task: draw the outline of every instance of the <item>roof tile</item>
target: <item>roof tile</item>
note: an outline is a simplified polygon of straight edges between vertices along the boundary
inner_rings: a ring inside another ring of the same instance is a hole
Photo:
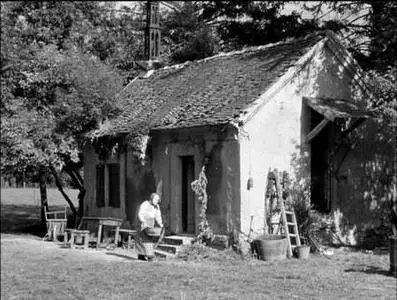
[[[198,61],[167,67],[153,71],[151,75],[146,78],[137,79],[122,91],[118,100],[123,111],[119,116],[110,121],[110,126],[100,132],[96,132],[96,136],[114,133],[139,131],[165,127],[172,128],[222,124],[236,120],[245,109],[269,88],[281,76],[305,53],[321,39],[322,34],[315,34],[310,36],[269,45],[248,48],[243,50],[218,55]]]

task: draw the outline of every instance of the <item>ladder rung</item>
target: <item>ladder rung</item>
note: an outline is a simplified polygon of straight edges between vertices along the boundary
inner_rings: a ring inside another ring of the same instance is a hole
[[[293,215],[294,213],[295,212],[289,211],[285,211],[285,214]]]
[[[293,222],[287,222],[287,225],[297,225]]]
[[[289,236],[295,237],[297,235],[295,234],[290,234],[289,232]]]

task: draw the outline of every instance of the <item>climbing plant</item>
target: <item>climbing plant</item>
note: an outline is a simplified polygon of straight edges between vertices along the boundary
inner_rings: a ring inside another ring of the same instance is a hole
[[[199,174],[198,179],[194,180],[191,184],[192,189],[201,205],[199,217],[200,217],[200,221],[198,225],[199,232],[195,240],[197,243],[203,243],[214,240],[214,234],[212,230],[208,221],[206,213],[207,209],[208,197],[206,189],[208,181],[205,172],[205,166],[204,164]]]

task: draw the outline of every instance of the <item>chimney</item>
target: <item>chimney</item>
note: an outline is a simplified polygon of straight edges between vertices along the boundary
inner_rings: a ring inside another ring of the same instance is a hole
[[[144,51],[145,55],[145,59],[149,61],[158,60],[160,53],[160,41],[161,37],[160,26],[159,1],[152,1],[148,0],[146,4],[146,15],[145,38],[145,47]]]

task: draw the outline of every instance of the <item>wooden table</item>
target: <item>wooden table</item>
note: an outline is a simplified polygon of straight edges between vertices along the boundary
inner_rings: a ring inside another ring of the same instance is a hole
[[[122,219],[110,218],[105,217],[105,218],[102,217],[97,219],[99,219],[98,235],[97,238],[97,243],[96,247],[99,248],[101,240],[103,228],[105,226],[111,227],[115,227],[115,234],[114,245],[116,249],[117,247],[117,243],[119,235],[120,226],[121,226],[123,221]]]

